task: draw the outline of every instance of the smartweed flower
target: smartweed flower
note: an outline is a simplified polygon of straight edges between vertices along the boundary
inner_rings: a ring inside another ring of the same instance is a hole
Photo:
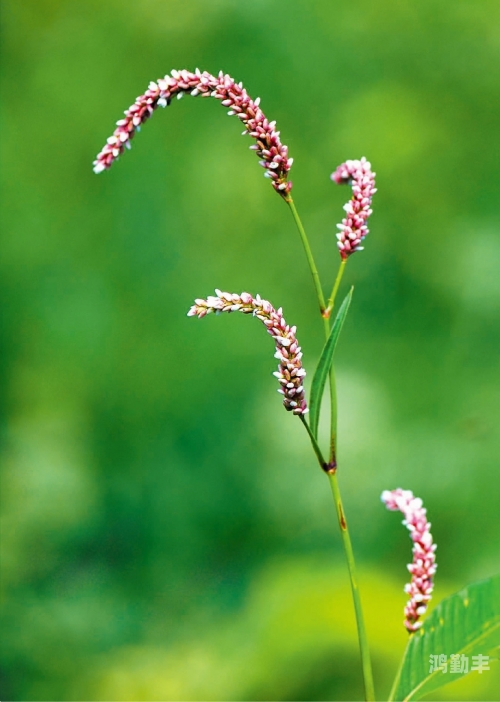
[[[339,184],[352,183],[353,198],[343,207],[347,215],[337,227],[341,230],[337,235],[338,243],[337,243],[342,259],[347,259],[353,252],[363,250],[361,243],[369,231],[366,225],[368,217],[372,214],[371,205],[372,196],[376,192],[375,183],[375,174],[371,169],[371,164],[364,157],[359,160],[349,160],[339,166],[331,175],[331,179]]]
[[[293,186],[287,178],[294,159],[288,157],[288,147],[282,144],[274,121],[269,122],[260,108],[260,98],[252,100],[241,83],[236,83],[232,77],[221,72],[216,77],[207,72],[197,69],[194,73],[184,70],[173,70],[163,78],[149,84],[148,90],[137,98],[125,113],[125,118],[118,121],[116,129],[94,161],[94,170],[97,174],[108,168],[130,145],[131,140],[142,125],[158,107],[166,107],[174,97],[181,98],[185,94],[204,97],[214,97],[229,109],[228,114],[238,116],[245,128],[242,134],[248,134],[255,139],[256,143],[250,147],[260,159],[260,164],[265,170],[265,176],[270,179],[274,189],[285,198]]]
[[[433,590],[433,577],[436,571],[435,554],[436,546],[433,541],[430,531],[431,524],[427,521],[426,512],[421,499],[415,497],[411,491],[399,488],[392,491],[383,491],[381,498],[389,510],[401,511],[405,518],[402,523],[408,528],[414,544],[413,549],[413,563],[408,565],[408,569],[411,574],[411,582],[405,586],[405,591],[411,596],[405,608],[405,626],[410,633],[415,632],[421,625],[419,619],[425,612]]]
[[[210,296],[206,299],[197,299],[187,314],[201,318],[210,313],[232,312],[237,311],[247,314],[251,314],[261,320],[274,340],[276,347],[275,357],[280,361],[278,371],[274,373],[282,387],[277,391],[284,396],[283,403],[286,410],[298,415],[304,415],[308,410],[304,395],[303,380],[306,374],[301,362],[302,353],[296,337],[296,327],[287,325],[281,309],[276,310],[269,301],[262,299],[258,294],[254,299],[249,293],[233,294],[216,290],[216,296]]]

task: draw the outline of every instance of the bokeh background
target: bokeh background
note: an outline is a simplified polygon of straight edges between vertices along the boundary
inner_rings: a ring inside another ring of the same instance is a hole
[[[119,0],[5,0],[3,8],[3,238],[1,259],[2,561],[3,617],[2,700],[282,700],[361,699],[362,689],[352,607],[331,495],[297,419],[282,410],[276,388],[272,342],[256,322],[241,316],[196,320],[185,317],[193,298],[221,289],[256,292],[283,306],[288,320],[297,325],[310,380],[323,341],[310,276],[289,211],[265,180],[238,122],[228,118],[217,102],[186,99],[155,115],[112,171],[95,177],[90,165],[122,112],[149,83],[174,68],[223,70],[241,80],[278,127],[293,156],[294,195],[328,287],[339,265],[333,237],[349,190],[332,185],[328,174],[346,158],[369,157],[379,177],[366,251],[350,259],[342,290],[354,283],[356,296],[336,355],[340,406],[340,480],[359,564],[379,699],[386,695],[407,639],[401,623],[411,544],[398,516],[383,509],[380,491],[402,485],[424,498],[439,548],[435,600],[499,570],[500,133],[500,5],[497,0],[354,1]],[[500,688],[499,662],[493,660],[490,671],[442,688],[435,700],[495,700]]]

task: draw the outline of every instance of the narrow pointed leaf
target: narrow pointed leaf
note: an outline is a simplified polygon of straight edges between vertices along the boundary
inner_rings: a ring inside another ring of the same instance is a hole
[[[339,336],[347,314],[352,297],[353,291],[353,286],[351,288],[341,305],[335,319],[328,339],[325,344],[313,378],[309,402],[309,420],[312,433],[317,439],[320,410],[322,398],[326,381],[332,364],[333,357]]]
[[[404,701],[417,700],[441,687],[462,677],[466,672],[451,672],[451,655],[458,654],[467,658],[469,663],[468,672],[476,661],[471,660],[474,655],[491,656],[493,649],[500,645],[500,575],[471,585],[441,602],[425,621],[422,627],[409,640],[399,678],[390,700]],[[445,655],[448,665],[446,673],[440,669],[431,671],[431,656]]]

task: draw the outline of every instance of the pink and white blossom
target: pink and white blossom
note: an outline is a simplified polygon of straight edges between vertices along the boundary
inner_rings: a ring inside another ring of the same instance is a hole
[[[254,298],[249,293],[233,294],[216,290],[216,296],[210,296],[205,299],[197,299],[187,314],[201,318],[210,313],[232,312],[237,311],[247,314],[251,314],[261,320],[275,341],[276,349],[275,357],[279,360],[278,370],[274,374],[277,378],[280,385],[278,392],[284,396],[283,403],[286,410],[298,415],[304,415],[308,411],[304,393],[303,383],[306,373],[302,365],[302,352],[296,337],[296,327],[287,325],[281,309],[276,310],[269,301],[263,299],[258,295]]]
[[[405,586],[405,592],[409,593],[410,599],[405,608],[405,626],[410,633],[415,632],[421,625],[419,619],[425,612],[433,590],[433,577],[436,571],[435,554],[436,546],[433,541],[430,531],[431,526],[426,517],[426,511],[420,498],[415,497],[411,491],[399,488],[392,491],[383,491],[381,498],[389,510],[401,511],[405,517],[403,523],[408,529],[413,542],[413,562],[407,566],[411,576],[411,582]]]
[[[228,115],[236,115],[245,128],[242,134],[249,134],[257,142],[249,148],[255,151],[265,171],[264,175],[270,179],[274,189],[285,198],[293,187],[287,176],[294,160],[288,156],[288,147],[280,142],[280,132],[276,130],[276,123],[267,119],[260,107],[260,98],[252,100],[241,83],[236,83],[233,78],[221,71],[217,77],[207,72],[196,69],[195,73],[185,70],[173,70],[162,78],[150,83],[146,92],[138,97],[125,113],[125,118],[118,121],[116,129],[94,161],[94,172],[99,173],[110,168],[113,162],[131,145],[131,141],[135,134],[157,108],[169,105],[174,97],[180,98],[185,94],[204,97],[215,97],[228,109]]]
[[[343,207],[347,214],[341,224],[337,225],[340,231],[336,236],[338,240],[337,244],[342,259],[346,259],[356,251],[364,250],[361,243],[369,232],[366,224],[368,217],[372,214],[371,203],[373,195],[376,191],[375,184],[375,174],[371,169],[371,164],[364,157],[359,160],[349,160],[339,166],[331,175],[331,179],[339,184],[352,183],[353,198]]]

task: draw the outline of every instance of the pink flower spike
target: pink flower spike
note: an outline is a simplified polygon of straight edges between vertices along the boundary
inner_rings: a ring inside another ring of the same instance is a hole
[[[210,313],[230,312],[237,311],[247,314],[251,314],[261,320],[269,333],[274,339],[276,347],[275,357],[279,360],[278,370],[274,374],[280,385],[278,392],[284,396],[283,403],[285,409],[296,415],[305,415],[308,411],[304,395],[303,380],[306,374],[301,362],[302,353],[296,337],[296,328],[286,324],[281,308],[276,310],[269,301],[263,299],[258,295],[254,298],[248,293],[232,294],[215,289],[216,296],[210,296],[205,299],[196,299],[194,304],[187,313],[188,316],[197,316],[201,318]]]
[[[413,563],[408,565],[408,569],[411,574],[411,582],[405,586],[405,591],[411,596],[405,608],[405,627],[411,633],[415,632],[421,625],[419,619],[425,612],[433,590],[433,577],[437,568],[435,561],[435,551],[437,547],[434,543],[430,531],[431,524],[427,521],[426,512],[421,499],[415,497],[411,491],[399,488],[392,491],[384,491],[380,497],[389,510],[402,512],[404,516],[403,524],[408,528],[413,544]]]
[[[362,250],[361,243],[369,232],[366,224],[368,217],[372,214],[371,205],[372,196],[376,192],[375,183],[375,174],[371,169],[371,164],[363,157],[359,160],[349,160],[339,166],[330,176],[333,181],[339,184],[352,183],[353,197],[344,207],[346,216],[338,227],[341,231],[337,235],[339,252],[342,259],[346,259],[356,251]]]
[[[287,177],[292,165],[292,159],[288,159],[288,147],[282,144],[274,122],[269,122],[259,107],[260,99],[252,100],[240,82],[238,84],[228,75],[221,72],[216,77],[207,72],[201,72],[197,69],[195,73],[184,70],[173,70],[163,78],[151,83],[145,93],[139,96],[125,113],[125,119],[118,120],[116,129],[94,161],[94,172],[99,173],[110,168],[112,164],[130,145],[131,140],[144,122],[149,118],[158,107],[167,107],[175,96],[179,99],[187,92],[192,96],[213,97],[221,101],[223,107],[230,107],[229,114],[237,116],[245,127],[243,134],[250,134],[256,141],[256,152],[276,192],[286,199],[292,187]]]

